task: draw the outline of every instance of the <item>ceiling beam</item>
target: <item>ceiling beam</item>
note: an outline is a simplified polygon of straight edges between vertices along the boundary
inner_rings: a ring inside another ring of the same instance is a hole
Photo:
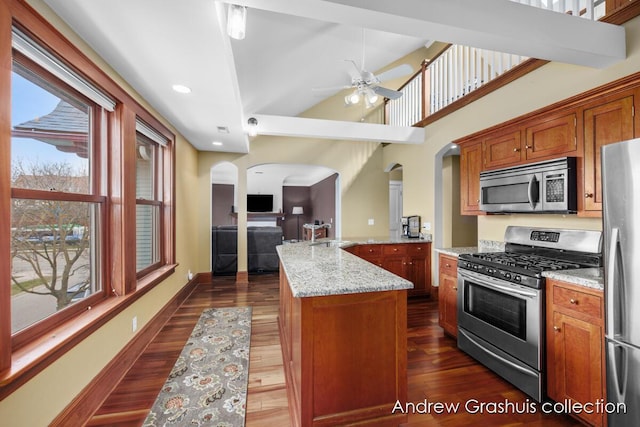
[[[598,68],[607,67],[626,58],[625,31],[623,27],[524,5],[507,0],[394,0],[222,0],[225,2],[239,4],[254,8],[330,22],[357,26],[384,31],[536,58]]]
[[[403,127],[369,123],[328,120],[256,114],[249,117],[254,117],[258,120],[257,131],[258,135],[265,135],[295,137],[359,141],[373,141],[394,143],[421,144],[425,139],[425,128]]]

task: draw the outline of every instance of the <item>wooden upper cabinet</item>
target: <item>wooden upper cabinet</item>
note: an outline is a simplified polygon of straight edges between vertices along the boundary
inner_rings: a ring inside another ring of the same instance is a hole
[[[601,174],[600,148],[605,145],[634,138],[634,95],[628,94],[626,96],[606,102],[584,109],[584,178],[583,193],[578,195],[582,198],[582,211],[600,213],[602,209]]]
[[[522,153],[521,134],[520,130],[516,130],[491,136],[483,141],[484,169],[490,169],[504,167],[521,163],[523,159]]]
[[[461,215],[476,215],[481,213],[479,206],[480,198],[480,173],[482,170],[483,164],[482,145],[480,140],[463,144],[460,151],[460,175],[461,197]]]
[[[548,159],[556,157],[567,156],[575,156],[577,151],[577,134],[576,129],[577,125],[576,113],[569,114],[543,121],[536,119],[534,124],[526,127],[525,136],[524,156],[527,161]]]

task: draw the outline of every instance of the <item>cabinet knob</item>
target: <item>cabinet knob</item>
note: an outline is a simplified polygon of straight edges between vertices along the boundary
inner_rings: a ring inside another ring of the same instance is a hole
[[[560,327],[558,326],[553,326],[554,331],[558,332],[560,331]]]
[[[459,290],[458,289],[457,286],[454,286],[452,289],[455,291]]]
[[[393,251],[396,252],[398,251],[398,248],[393,248]]]
[[[514,147],[513,152],[517,152],[521,151],[520,148],[515,148]]]
[[[532,147],[533,146],[525,145],[525,149],[531,149]]]
[[[572,298],[571,300],[570,298],[570,304],[576,305],[578,304],[578,300]]]
[[[445,263],[445,267],[450,268],[451,266],[451,265],[447,263],[446,265]]]
[[[584,194],[584,197],[587,198],[592,198],[595,196],[593,195],[595,194],[591,193],[588,192]]]

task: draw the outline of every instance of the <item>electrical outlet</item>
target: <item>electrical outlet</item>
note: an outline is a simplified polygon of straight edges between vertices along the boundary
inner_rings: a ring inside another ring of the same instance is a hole
[[[374,220],[375,219],[372,218],[368,219],[368,225],[372,226],[373,224],[374,226]]]
[[[430,231],[431,229],[431,223],[429,222],[425,222],[423,225],[423,229],[426,231]]]
[[[134,316],[132,319],[132,332],[136,332],[137,328],[137,316]]]
[[[191,271],[192,270],[188,270],[187,278],[188,280],[192,280],[193,279],[193,275]]]

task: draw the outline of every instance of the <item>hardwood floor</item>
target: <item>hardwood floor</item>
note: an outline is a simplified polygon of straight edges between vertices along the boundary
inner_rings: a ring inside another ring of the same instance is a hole
[[[106,399],[87,425],[92,426],[140,426],[144,420],[190,333],[204,308],[251,305],[253,309],[246,422],[246,427],[279,426],[285,427],[290,425],[284,376],[277,324],[278,306],[278,274],[250,275],[248,288],[243,289],[236,287],[234,277],[215,277],[212,284],[200,285],[171,318],[117,387]],[[409,300],[408,309],[408,398],[419,409],[427,402],[452,405],[460,404],[459,410],[448,413],[437,413],[435,406],[429,413],[410,413],[408,422],[401,427],[438,426],[500,425],[521,426],[572,426],[581,424],[564,415],[546,415],[539,412],[519,414],[527,400],[525,395],[457,349],[454,340],[445,336],[438,324],[437,302],[423,299]],[[474,401],[519,405],[507,414],[494,414],[494,408],[489,406],[477,414]],[[470,405],[465,411],[465,404]]]

